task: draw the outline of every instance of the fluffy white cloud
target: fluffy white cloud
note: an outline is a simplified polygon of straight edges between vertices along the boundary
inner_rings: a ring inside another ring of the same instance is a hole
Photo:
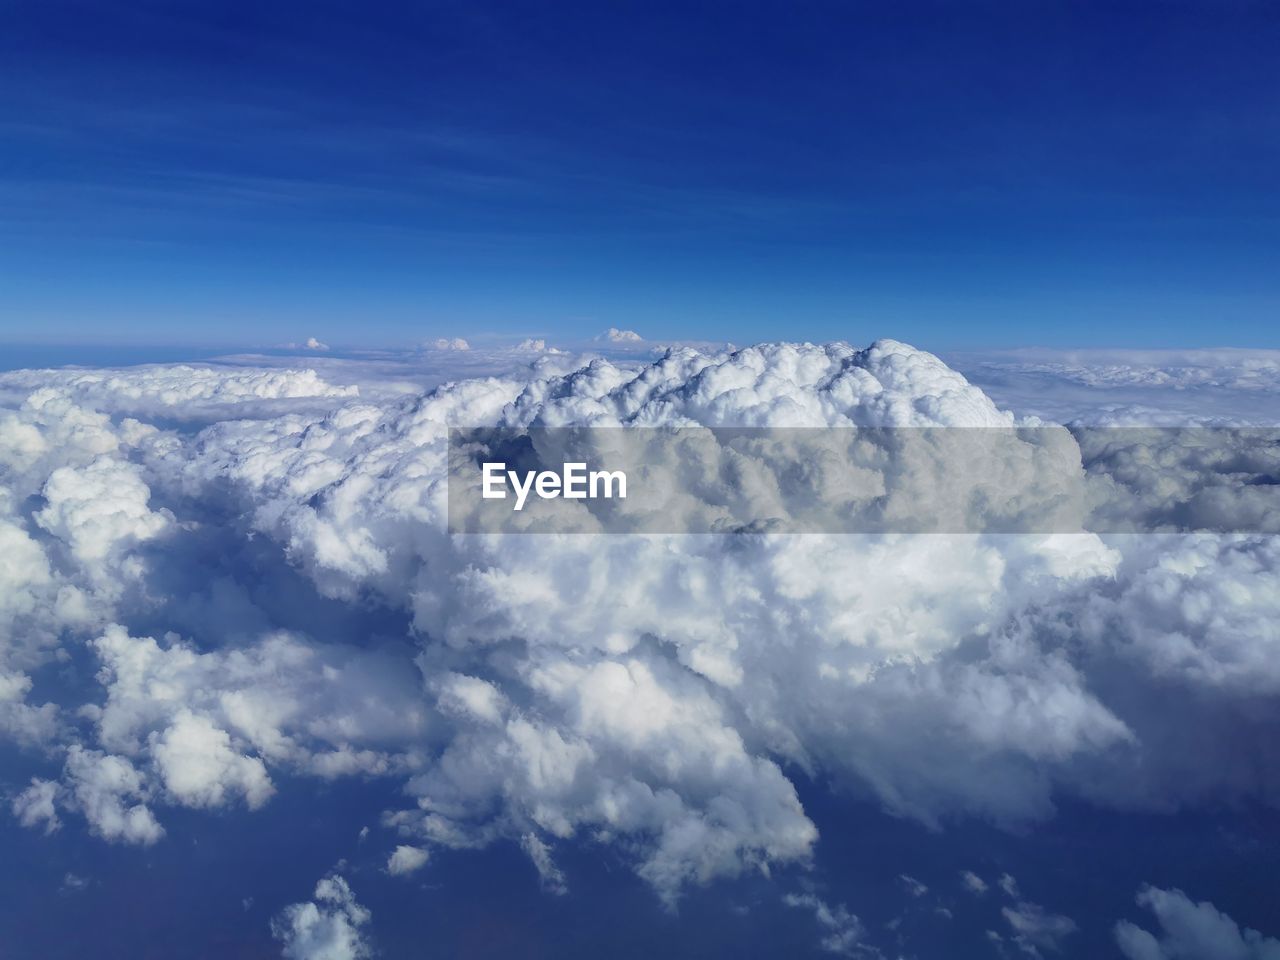
[[[1115,938],[1122,954],[1130,960],[1277,960],[1280,956],[1280,941],[1248,928],[1243,929],[1229,916],[1207,901],[1196,903],[1179,889],[1166,890],[1146,885],[1137,895],[1137,903],[1153,913],[1159,926],[1159,937],[1128,921],[1120,921],[1115,928]]]
[[[58,729],[59,713],[57,705],[48,702],[39,706],[23,702],[32,685],[31,677],[21,673],[0,673],[0,738],[6,738],[25,745],[36,745],[48,742],[55,736]]]
[[[182,708],[162,735],[153,735],[151,753],[166,789],[183,804],[196,807],[216,807],[225,804],[228,793],[241,793],[250,808],[258,808],[275,792],[261,759],[238,754],[232,749],[230,736],[207,718]]]
[[[1155,675],[1182,679],[1198,687],[1225,688],[1251,694],[1280,693],[1280,663],[1275,656],[1274,624],[1280,620],[1280,594],[1273,588],[1280,571],[1280,538],[1270,537],[1198,535],[1142,537],[1127,550],[1122,570],[1124,590],[1099,594],[1084,608],[1090,613],[1085,634],[1099,640],[1104,633],[1120,632],[1126,652],[1142,660]]]
[[[116,426],[107,414],[78,404],[65,391],[41,385],[43,372],[32,375],[30,389],[20,390],[18,404],[13,409],[0,409],[0,469],[4,483],[14,496],[23,497],[38,492],[53,471],[61,466],[82,467],[105,455],[114,455],[124,447],[156,431],[135,420],[125,418]]]
[[[717,703],[696,683],[667,667],[634,658],[621,663],[607,659],[584,669],[561,661],[538,670],[526,681],[541,699],[545,720],[512,708],[498,723],[485,716],[462,725],[438,763],[409,783],[420,810],[392,818],[395,825],[442,843],[465,845],[479,841],[509,820],[512,832],[530,824],[556,837],[571,837],[582,827],[604,836],[649,837],[638,871],[670,900],[685,883],[739,871],[745,864],[805,858],[817,835],[790,785],[774,762],[751,755]],[[498,823],[472,824],[471,810],[499,801],[506,812]]]
[[[337,874],[321,879],[317,885],[312,900],[287,906],[272,922],[271,929],[274,937],[282,943],[282,954],[285,960],[361,960],[374,954],[364,931],[371,918],[371,912],[359,904],[346,880]]]
[[[103,667],[98,676],[106,691],[105,704],[86,713],[94,718],[101,744],[127,754],[149,753],[161,762],[162,769],[178,771],[185,752],[210,759],[205,774],[218,770],[251,801],[267,799],[257,764],[229,759],[230,734],[269,761],[324,775],[352,772],[380,773],[388,769],[388,756],[368,748],[371,743],[405,745],[423,733],[425,721],[413,677],[396,677],[397,665],[373,653],[325,648],[284,633],[271,633],[250,647],[201,653],[174,636],[161,643],[150,637],[134,638],[120,625],[112,625],[91,644]]]
[[[247,648],[200,653],[179,638],[134,638],[120,625],[112,625],[88,644],[102,666],[96,675],[104,694],[103,702],[84,704],[78,713],[93,724],[93,744],[70,743],[65,770],[68,806],[82,812],[95,832],[109,839],[151,843],[164,834],[150,807],[164,803],[215,809],[238,800],[253,809],[264,805],[274,792],[267,764],[323,778],[403,772],[416,767],[428,713],[410,664],[374,653],[313,646],[278,632]],[[14,801],[14,812],[26,827],[56,822],[54,787],[40,780]]]
[[[159,535],[170,523],[170,516],[148,509],[150,492],[137,465],[103,456],[83,467],[63,466],[53,471],[43,489],[46,505],[34,518],[39,526],[67,544],[73,556],[84,569],[117,577],[138,575],[136,566],[126,570],[113,569],[119,554],[131,546]]]
[[[415,872],[427,863],[429,856],[429,851],[423,848],[409,845],[398,845],[388,859],[386,870],[393,875],[407,875]]]
[[[95,833],[107,840],[146,845],[157,842],[165,833],[146,804],[150,792],[143,776],[127,758],[85,749],[77,744],[69,749],[66,764],[66,776],[74,795],[74,802],[83,813]]]
[[[53,577],[47,557],[41,546],[31,538],[15,518],[4,516],[12,510],[12,499],[7,490],[0,488],[0,552],[0,622],[10,626],[17,618],[29,616],[34,613]]]
[[[108,455],[148,431],[134,421],[114,427],[106,417],[81,410],[52,391],[38,391],[13,411],[0,410],[0,737],[31,745],[48,745],[60,731],[61,717],[56,703],[27,703],[35,673],[64,655],[58,648],[65,631],[84,628],[103,615],[128,584],[135,584],[145,569],[131,551],[140,538],[149,539],[165,525],[166,518],[146,508],[147,489],[130,469]],[[77,482],[82,470],[90,476],[83,484]],[[117,490],[112,477],[123,480]]]
[[[56,811],[55,800],[58,790],[57,782],[32,777],[30,785],[13,799],[11,806],[14,814],[23,827],[34,828],[42,825],[46,833],[52,833],[60,828],[61,823]]]

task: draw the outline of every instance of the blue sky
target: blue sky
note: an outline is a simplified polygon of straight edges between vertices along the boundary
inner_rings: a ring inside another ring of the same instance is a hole
[[[1276,109],[1280,12],[1255,3],[623,4],[267,4],[52,2],[11,6],[0,46],[0,341],[263,346],[313,335],[340,344],[404,344],[439,335],[588,336],[614,325],[655,337],[906,339],[933,349],[1027,345],[1278,346],[1280,135]]]

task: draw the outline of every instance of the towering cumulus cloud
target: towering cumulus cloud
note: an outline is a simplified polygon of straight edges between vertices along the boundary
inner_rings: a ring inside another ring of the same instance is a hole
[[[1099,536],[1089,533],[1002,535],[460,536],[446,532],[448,427],[703,426],[1008,428],[1024,423],[935,357],[891,340],[870,346],[770,344],[718,354],[677,347],[649,363],[586,359],[549,368],[513,351],[510,371],[407,395],[340,386],[340,360],[325,372],[153,367],[101,372],[20,372],[0,381],[0,607],[0,735],[45,758],[41,777],[9,785],[13,815],[35,830],[83,823],[106,842],[168,843],[172,807],[256,810],[271,803],[281,777],[384,776],[403,786],[404,802],[385,813],[378,867],[403,875],[427,868],[431,850],[512,842],[527,854],[549,892],[574,890],[561,848],[584,838],[606,846],[673,906],[692,884],[809,861],[820,838],[795,789],[797,775],[873,797],[888,811],[938,827],[970,815],[1013,827],[1052,817],[1061,797],[1136,810],[1275,795],[1280,757],[1259,702],[1280,690],[1275,631],[1280,544],[1262,535]],[[364,957],[367,914],[337,875],[275,920],[289,957]],[[812,910],[834,950],[861,937],[857,918],[811,894],[788,894],[790,904]],[[1064,919],[1021,907],[1009,920],[1029,944],[1056,942],[1070,929]],[[38,678],[69,657],[92,664],[46,703],[32,694]],[[1119,936],[1132,957],[1160,950],[1128,926]],[[1143,896],[1163,920],[1178,913],[1150,891]]]

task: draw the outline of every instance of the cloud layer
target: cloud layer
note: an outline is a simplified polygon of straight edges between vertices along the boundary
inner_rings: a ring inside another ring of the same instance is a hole
[[[820,837],[793,784],[798,773],[876,798],[887,810],[937,827],[971,816],[1017,826],[1052,816],[1059,798],[1151,811],[1276,795],[1279,766],[1266,708],[1280,691],[1275,629],[1280,547],[1267,535],[788,536],[704,537],[449,536],[445,524],[448,426],[779,426],[1010,427],[1023,422],[935,357],[890,340],[872,346],[768,344],[723,354],[675,347],[651,362],[520,358],[506,375],[462,378],[420,393],[361,391],[310,371],[160,367],[6,375],[0,432],[0,735],[48,759],[41,778],[9,785],[13,816],[37,831],[82,822],[106,842],[166,843],[168,808],[255,810],[272,802],[279,776],[392,778],[405,800],[384,814],[380,865],[394,875],[431,869],[431,850],[518,843],[551,894],[573,889],[556,849],[576,841],[603,844],[673,906],[692,884],[809,863]],[[287,957],[364,957],[367,914],[336,875],[276,920]],[[1038,949],[1066,938],[1073,922],[1022,901],[1005,911],[1013,936]],[[807,893],[788,903],[812,912],[831,947],[851,952],[863,934],[854,914]],[[44,698],[38,680],[73,659],[88,664],[81,681]]]

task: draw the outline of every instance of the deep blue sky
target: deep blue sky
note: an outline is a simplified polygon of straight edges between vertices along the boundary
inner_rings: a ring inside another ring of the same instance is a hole
[[[1280,346],[1280,7],[1266,3],[658,3],[120,3],[7,3],[0,38],[0,342],[265,344],[314,336],[340,344],[402,344],[440,335],[589,336],[612,324],[658,337],[906,339],[934,349],[1017,345]]]

